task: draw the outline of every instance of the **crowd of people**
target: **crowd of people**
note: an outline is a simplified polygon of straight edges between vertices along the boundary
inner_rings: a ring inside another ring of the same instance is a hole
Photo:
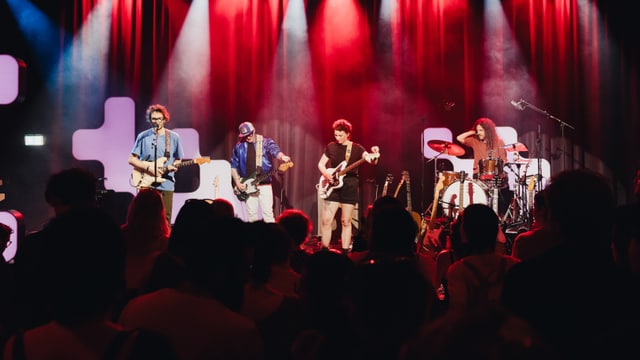
[[[310,253],[300,249],[313,233],[312,222],[303,211],[289,208],[271,222],[242,220],[234,216],[233,205],[225,199],[186,201],[171,228],[168,224],[161,193],[154,189],[141,190],[132,201],[125,224],[118,224],[95,203],[96,179],[84,169],[71,168],[52,175],[47,185],[45,199],[55,210],[55,216],[43,229],[24,238],[12,264],[2,264],[4,287],[0,334],[4,345],[4,358],[43,359],[64,358],[275,359],[383,358],[387,359],[460,358],[473,355],[486,358],[635,357],[640,355],[633,344],[640,333],[640,312],[636,309],[640,294],[639,201],[617,207],[609,184],[602,175],[582,169],[559,172],[537,201],[535,235],[550,240],[541,247],[523,244],[533,236],[525,233],[515,241],[513,254],[501,253],[496,246],[500,225],[495,212],[485,204],[470,204],[453,223],[442,256],[447,266],[432,266],[416,244],[419,228],[402,203],[390,195],[379,198],[371,205],[366,224],[366,250],[352,253],[326,249]],[[12,229],[0,225],[1,240],[6,245]]]
[[[342,224],[349,223],[357,187],[357,173],[345,172],[344,183],[325,198],[321,225],[323,239],[317,251],[304,251],[303,244],[311,238],[314,229],[309,216],[299,209],[287,209],[273,219],[268,215],[271,204],[254,197],[252,207],[268,214],[263,220],[236,218],[232,203],[222,198],[186,200],[171,226],[166,207],[171,204],[162,188],[140,188],[129,207],[125,223],[119,224],[96,204],[96,178],[84,168],[68,168],[49,177],[44,197],[56,214],[42,229],[23,238],[13,262],[0,264],[4,291],[0,308],[0,335],[4,359],[101,359],[105,358],[156,359],[459,359],[637,358],[640,354],[634,343],[640,334],[640,175],[635,179],[636,201],[616,206],[611,186],[602,175],[582,168],[558,173],[544,190],[536,195],[535,226],[515,240],[512,254],[500,247],[501,224],[493,208],[484,204],[469,204],[452,223],[437,257],[423,256],[418,225],[400,200],[388,195],[377,198],[368,210],[363,229],[365,245],[363,251],[349,251],[349,242],[342,241],[342,251],[330,249],[324,238],[327,226],[341,206]],[[241,124],[232,180],[239,189],[251,171],[270,171],[273,159],[291,161],[270,138],[258,139],[252,123]],[[374,163],[380,149],[373,147],[370,152],[349,140],[352,125],[342,118],[333,124],[335,141],[327,146],[317,166],[329,184],[336,179],[330,169],[360,161]],[[136,149],[154,147],[140,136],[129,162],[145,171],[149,157]],[[150,108],[150,121],[158,123],[148,135],[158,143],[163,123],[169,118],[161,109]],[[247,165],[247,150],[256,141],[266,147],[255,156],[259,163]],[[12,230],[0,224],[0,242],[6,247]],[[170,164],[178,165],[181,153],[167,155]],[[343,227],[343,239],[351,234]]]

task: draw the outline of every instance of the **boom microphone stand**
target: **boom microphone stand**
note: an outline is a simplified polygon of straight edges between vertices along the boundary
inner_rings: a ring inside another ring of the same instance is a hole
[[[544,114],[547,118],[552,119],[559,123],[561,129],[562,151],[562,170],[565,170],[566,166],[566,147],[565,134],[564,130],[566,126],[567,127],[573,130],[575,127],[548,113],[547,111],[533,105],[521,98],[518,102],[512,101],[511,102],[517,109],[522,110],[528,107],[539,113]],[[536,145],[539,148],[537,149],[538,155],[538,180],[540,180],[542,172],[541,171],[541,163],[540,159],[541,155],[540,136],[540,124],[538,124],[538,129]]]

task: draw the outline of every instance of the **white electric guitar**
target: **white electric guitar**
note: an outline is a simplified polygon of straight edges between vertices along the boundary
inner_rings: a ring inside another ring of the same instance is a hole
[[[325,199],[331,194],[334,189],[341,188],[343,185],[343,179],[346,174],[368,160],[362,158],[348,166],[346,160],[341,162],[337,167],[328,169],[331,174],[331,179],[327,179],[323,176],[321,176],[316,188],[321,199]],[[369,162],[376,163],[379,158],[380,154],[379,152],[369,153],[370,158]]]
[[[138,189],[151,187],[154,183],[158,184],[168,180],[160,176],[155,176],[139,169],[134,166],[131,176],[131,184]],[[166,173],[168,168],[164,165],[167,160],[167,157],[160,157],[155,163],[152,161],[143,161],[144,165],[144,169],[162,169]],[[191,165],[209,163],[210,161],[210,157],[204,157],[196,159],[183,161],[176,165],[177,168]]]

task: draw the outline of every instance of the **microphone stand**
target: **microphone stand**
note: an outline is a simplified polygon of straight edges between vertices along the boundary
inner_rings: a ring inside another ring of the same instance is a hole
[[[566,126],[571,129],[576,129],[573,126],[550,114],[545,110],[539,108],[529,103],[523,99],[520,99],[521,106],[528,107],[546,116],[547,118],[552,119],[558,122],[560,126],[561,130],[562,150],[562,170],[565,170],[566,164],[566,147],[565,134],[564,130]],[[540,124],[538,124],[537,145],[539,148],[537,149],[538,153],[538,176],[540,181],[541,173],[541,168],[540,155],[541,151],[540,144]]]
[[[425,125],[425,116],[420,117],[422,127],[422,131],[420,139],[420,145],[423,153],[421,157],[422,162],[421,171],[421,211],[424,211],[425,207],[425,166],[428,162],[424,162],[424,155],[425,141],[424,137]],[[376,197],[377,195],[377,189],[376,190]],[[377,183],[376,186],[377,187]]]
[[[282,214],[284,212],[285,208],[284,200],[285,196],[284,183],[284,177],[282,173],[278,172],[277,174],[280,175],[280,187],[281,185],[280,194],[280,214]]]
[[[435,189],[437,185],[438,181],[437,160],[441,155],[446,153],[448,149],[448,146],[447,146],[443,148],[444,149],[432,158],[426,161],[425,164],[427,164],[432,161],[434,162],[434,191],[433,191],[435,194]],[[424,214],[426,218],[427,208],[424,208]],[[432,202],[428,209],[431,209],[433,205],[433,202]],[[434,197],[433,201],[437,201]]]
[[[157,147],[159,139],[159,135],[158,130],[154,125],[155,139],[153,143],[154,166],[154,184],[158,184],[158,180],[157,155]]]

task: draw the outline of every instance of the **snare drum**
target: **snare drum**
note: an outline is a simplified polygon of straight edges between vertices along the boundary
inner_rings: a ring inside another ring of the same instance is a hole
[[[460,174],[459,172],[449,171],[443,171],[441,175],[443,178],[443,188],[447,187],[454,182],[460,180]]]
[[[488,203],[488,199],[486,191],[486,187],[482,184],[471,180],[465,180],[463,183],[456,181],[449,185],[441,198],[441,205],[445,215],[453,218],[457,217],[460,206],[461,197],[463,201],[462,206],[463,209],[470,204],[479,203],[487,205]]]
[[[479,180],[493,180],[497,176],[502,176],[503,172],[504,165],[502,159],[495,159],[488,158],[484,159],[480,159],[478,163],[479,169],[478,168]]]

